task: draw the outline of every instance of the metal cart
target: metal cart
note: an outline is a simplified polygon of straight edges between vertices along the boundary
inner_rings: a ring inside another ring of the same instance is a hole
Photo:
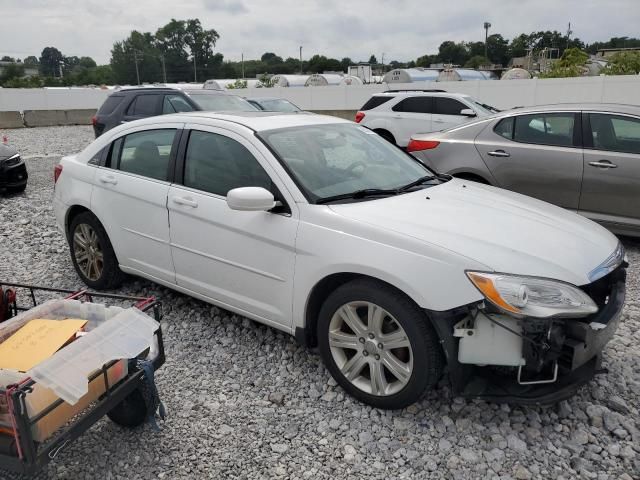
[[[62,449],[81,435],[105,415],[118,424],[130,427],[139,425],[155,414],[156,405],[150,412],[150,405],[143,395],[153,381],[149,382],[149,377],[165,362],[165,356],[161,329],[159,326],[153,335],[158,347],[143,352],[135,359],[129,359],[128,373],[123,379],[110,386],[106,371],[118,361],[107,363],[89,378],[90,382],[101,376],[104,380],[105,392],[98,400],[41,443],[34,441],[31,427],[62,404],[64,400],[58,399],[34,416],[29,417],[24,398],[31,392],[35,382],[28,378],[18,385],[0,386],[0,395],[6,396],[9,411],[13,414],[13,444],[0,453],[0,469],[11,471],[26,475],[33,475],[55,458]],[[138,297],[101,293],[84,290],[78,291],[4,282],[0,282],[0,288],[12,291],[12,295],[4,297],[11,300],[8,306],[9,316],[25,311],[39,304],[37,296],[45,294],[61,294],[64,298],[88,302],[99,299],[105,303],[108,301],[133,303],[135,307],[150,314],[160,323],[162,316],[161,303],[153,297]],[[139,358],[145,360],[146,368],[140,368]],[[20,304],[26,296],[28,304]]]

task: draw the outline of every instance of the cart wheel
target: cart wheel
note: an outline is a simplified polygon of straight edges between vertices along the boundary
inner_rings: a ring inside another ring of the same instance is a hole
[[[133,391],[111,410],[106,415],[115,423],[125,427],[133,428],[141,425],[146,421],[148,414],[148,410],[142,391],[138,388]]]

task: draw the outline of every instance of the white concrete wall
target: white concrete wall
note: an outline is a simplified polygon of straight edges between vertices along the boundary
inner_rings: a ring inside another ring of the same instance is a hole
[[[501,81],[431,82],[404,84],[291,88],[258,88],[234,90],[236,94],[246,96],[278,96],[289,99],[304,109],[315,110],[358,110],[373,93],[381,92],[390,88],[439,88],[452,92],[467,93],[490,105],[500,108],[505,108],[563,102],[608,102],[640,105],[640,75],[629,76],[610,76],[557,79],[540,79]],[[0,111],[49,110],[61,110],[98,108],[110,91],[95,89],[0,89]]]

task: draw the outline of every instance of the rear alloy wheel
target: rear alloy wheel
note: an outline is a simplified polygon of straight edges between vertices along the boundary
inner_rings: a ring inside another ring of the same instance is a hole
[[[347,283],[331,294],[322,308],[318,325],[319,347],[327,367],[338,383],[353,396],[376,407],[393,409],[402,408],[418,400],[429,387],[436,383],[442,373],[443,359],[437,336],[424,313],[405,295],[381,283],[366,278]]]
[[[95,231],[89,224],[79,224],[73,235],[73,246],[75,261],[84,276],[91,281],[95,282],[101,278],[104,267],[104,254]]]
[[[124,275],[119,268],[117,259],[105,230],[96,217],[91,212],[83,212],[72,219],[69,232],[69,241],[72,260],[77,273],[85,284],[96,289],[109,289],[118,287],[124,278]]]

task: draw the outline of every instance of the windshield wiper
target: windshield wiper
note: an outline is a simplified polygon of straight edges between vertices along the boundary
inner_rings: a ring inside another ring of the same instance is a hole
[[[348,193],[337,195],[327,197],[318,199],[315,203],[320,204],[328,203],[334,201],[349,199],[359,199],[367,197],[375,196],[392,195],[397,195],[400,191],[397,189],[385,189],[369,188]]]
[[[414,187],[422,184],[426,182],[427,181],[432,180],[436,178],[434,175],[427,175],[429,176],[425,176],[418,178],[418,179],[403,186],[398,188],[396,192],[404,192]]]

